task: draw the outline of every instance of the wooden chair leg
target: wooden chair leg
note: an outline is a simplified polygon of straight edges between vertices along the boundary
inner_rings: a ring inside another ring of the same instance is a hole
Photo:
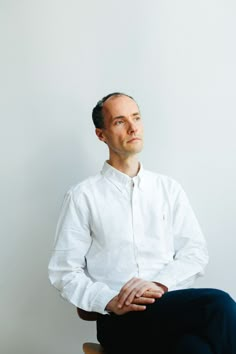
[[[101,345],[97,343],[90,342],[86,342],[84,343],[83,344],[83,350],[85,354],[105,354],[105,353]]]

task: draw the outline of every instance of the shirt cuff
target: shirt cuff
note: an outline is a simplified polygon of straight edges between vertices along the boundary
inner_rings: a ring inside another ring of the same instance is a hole
[[[93,311],[97,312],[101,314],[108,314],[110,313],[106,310],[105,309],[109,301],[113,298],[118,294],[118,292],[114,290],[105,288],[107,289],[104,289],[100,292],[98,294],[94,300],[93,307]]]

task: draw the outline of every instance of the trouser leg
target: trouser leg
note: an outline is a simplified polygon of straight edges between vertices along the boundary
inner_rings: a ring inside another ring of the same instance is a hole
[[[236,305],[233,299],[226,293],[220,290],[214,289],[187,289],[185,290],[171,291],[167,293],[153,304],[149,305],[145,311],[141,312],[131,312],[125,315],[119,316],[114,315],[102,316],[98,321],[98,340],[105,346],[113,349],[114,354],[118,344],[122,348],[125,343],[133,343],[137,348],[137,353],[140,348],[146,347],[146,354],[149,350],[153,353],[160,354],[174,352],[176,344],[180,338],[187,334],[192,334],[206,339],[209,346],[214,354],[236,354]],[[201,350],[198,354],[206,354]],[[138,352],[142,353],[142,349]]]
[[[212,349],[207,341],[199,336],[195,335],[187,334],[188,335],[184,335],[176,341],[176,344],[174,349],[173,350],[173,354],[213,354],[213,353]]]
[[[187,333],[195,334],[206,339],[212,349],[214,354],[236,354],[236,303],[228,294],[223,291],[215,289],[189,289],[166,293],[162,298],[155,303],[155,306],[149,306],[145,315],[147,316],[149,311],[152,313],[151,318],[159,318],[162,322],[164,331],[169,337],[174,336],[180,337]]]
[[[211,301],[206,310],[206,317],[208,321],[208,327],[205,331],[212,344],[215,353],[220,354],[236,354],[236,303],[227,293],[218,291],[215,295],[213,300]]]

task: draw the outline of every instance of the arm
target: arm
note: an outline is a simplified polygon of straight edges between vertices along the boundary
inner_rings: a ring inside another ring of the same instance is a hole
[[[77,204],[75,202],[73,198],[73,194],[70,190],[65,196],[57,226],[55,242],[52,252],[48,268],[49,279],[51,283],[59,292],[62,297],[77,307],[88,311],[92,311],[102,313],[107,313],[104,309],[106,304],[118,293],[110,288],[105,284],[100,282],[94,282],[86,275],[86,255],[91,245],[92,240],[90,234],[90,230],[89,221],[90,223],[89,211],[83,194]]]
[[[164,284],[169,288],[183,288],[188,287],[194,283],[195,279],[204,274],[204,269],[208,262],[208,254],[206,242],[199,224],[187,197],[183,189],[180,187],[173,206],[172,219],[172,230],[175,254],[174,254],[173,261],[170,262],[157,274],[156,279],[160,283]]]

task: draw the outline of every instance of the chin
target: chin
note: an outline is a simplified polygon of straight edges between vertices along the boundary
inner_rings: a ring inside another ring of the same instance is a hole
[[[138,147],[137,147],[133,149],[132,150],[133,153],[138,153],[142,151],[142,146]]]

